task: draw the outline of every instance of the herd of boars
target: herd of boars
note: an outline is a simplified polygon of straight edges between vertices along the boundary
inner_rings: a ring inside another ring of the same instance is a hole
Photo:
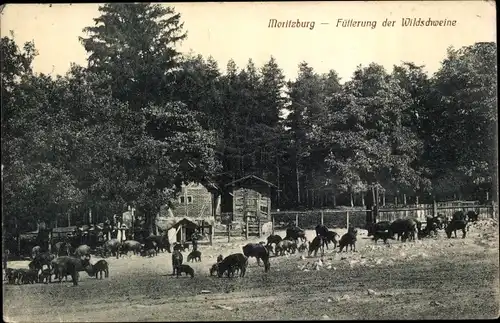
[[[315,227],[316,235],[310,243],[305,236],[305,230],[295,226],[287,229],[285,238],[275,234],[270,235],[267,239],[267,243],[261,242],[269,252],[274,254],[276,256],[282,256],[286,254],[294,254],[296,251],[301,252],[308,251],[308,256],[312,255],[317,256],[317,252],[321,250],[322,255],[324,252],[324,248],[329,249],[329,245],[332,244],[334,249],[338,247],[341,251],[345,248],[346,252],[349,246],[354,252],[357,234],[357,229],[350,227],[347,233],[338,239],[339,235],[335,232],[329,230],[326,226],[319,224]]]
[[[16,269],[8,268],[5,269],[5,275],[9,284],[22,284],[45,283],[52,282],[53,276],[61,282],[63,278],[67,281],[67,276],[71,276],[74,286],[78,285],[79,272],[85,271],[89,276],[102,279],[109,277],[109,266],[107,261],[103,259],[98,261],[94,264],[90,263],[92,249],[87,245],[81,245],[74,249],[69,242],[60,242],[53,244],[53,253],[41,250],[40,246],[35,246],[32,250],[32,259],[27,268]],[[144,244],[139,243],[138,241],[128,240],[121,242],[116,239],[111,239],[105,242],[102,247],[96,249],[94,254],[104,258],[111,256],[118,258],[122,255],[126,255],[132,252],[133,254],[152,257],[158,254],[158,252],[170,251],[170,245],[166,236],[159,236],[151,235],[145,239]]]
[[[226,257],[219,255],[216,263],[212,265],[209,271],[210,276],[214,275],[232,277],[238,272],[240,277],[244,277],[248,266],[248,258],[255,257],[259,266],[263,263],[265,272],[270,271],[270,255],[279,256],[301,252],[308,251],[308,256],[316,257],[318,250],[324,255],[324,248],[332,244],[334,249],[339,248],[339,252],[351,250],[356,252],[357,229],[349,227],[347,232],[338,239],[340,235],[319,223],[315,228],[316,234],[311,242],[307,241],[305,230],[296,226],[288,227],[285,238],[275,234],[268,236],[267,242],[249,243],[242,247],[242,253],[231,254]],[[91,248],[86,245],[79,246],[71,254],[69,245],[59,241],[55,246],[56,254],[41,251],[39,247],[33,248],[33,258],[27,269],[5,269],[8,282],[14,284],[45,283],[52,282],[52,275],[61,282],[64,277],[71,276],[74,286],[78,285],[79,272],[85,271],[90,276],[97,278],[109,277],[109,268],[106,260],[99,260],[94,264],[90,263],[91,255]],[[473,211],[465,212],[457,211],[450,219],[440,214],[434,217],[427,217],[425,223],[413,218],[397,219],[391,222],[383,221],[367,225],[368,236],[373,236],[373,241],[383,240],[385,244],[390,239],[399,239],[403,242],[429,237],[437,234],[438,230],[444,230],[448,238],[452,238],[453,232],[456,239],[458,230],[462,231],[462,238],[465,238],[470,224],[478,220],[478,214]],[[189,246],[184,244],[175,244],[172,252],[167,237],[150,235],[143,244],[131,239],[121,242],[116,239],[107,240],[101,249],[97,251],[97,255],[104,257],[113,256],[117,258],[132,251],[135,255],[152,256],[165,251],[172,253],[172,260],[173,275],[179,277],[183,273],[194,278],[194,269],[183,262],[184,258],[181,252]],[[193,250],[187,255],[187,262],[194,261],[201,261],[201,251]]]
[[[101,276],[109,277],[109,268],[106,260],[100,260],[93,265],[90,261],[91,257],[90,254],[82,256],[73,255],[56,257],[55,255],[48,252],[44,252],[37,255],[29,264],[27,269],[23,268],[19,269],[6,268],[5,273],[7,280],[9,284],[22,284],[45,283],[52,282],[52,275],[61,282],[63,278],[67,281],[67,276],[71,276],[73,285],[78,286],[79,272],[85,271],[90,276],[95,276],[95,278],[104,278]],[[48,266],[44,270],[43,266]]]
[[[415,240],[416,237],[420,239],[437,235],[438,230],[444,230],[448,238],[451,238],[453,233],[456,239],[458,230],[462,231],[462,238],[465,238],[470,224],[478,221],[478,212],[470,211],[466,214],[461,211],[457,211],[452,215],[451,219],[443,215],[439,214],[436,216],[428,216],[424,223],[412,218],[398,219],[392,222],[386,221],[377,222],[367,227],[368,231],[368,236],[373,236],[373,240],[383,240],[386,244],[388,239],[395,239],[393,235],[397,235],[396,239],[404,242],[407,240]]]
[[[462,231],[462,238],[465,238],[470,224],[475,223],[478,219],[478,213],[470,211],[465,214],[461,211],[456,211],[450,219],[443,215],[431,216],[427,217],[425,222],[423,223],[416,219],[412,218],[397,219],[393,221],[383,221],[367,225],[368,236],[373,236],[373,241],[383,240],[385,244],[390,240],[398,239],[403,242],[430,237],[437,234],[439,230],[444,230],[448,238],[451,238],[453,233],[456,239],[458,230]],[[322,224],[319,224],[315,227],[316,235],[311,242],[307,241],[304,230],[295,226],[287,229],[285,239],[278,235],[270,235],[267,239],[267,244],[263,243],[268,251],[276,256],[282,256],[286,253],[293,254],[297,251],[302,252],[308,249],[308,255],[314,254],[315,257],[320,249],[324,254],[324,246],[328,249],[329,243],[333,244],[334,249],[339,248],[338,252],[347,251],[349,246],[351,251],[356,251],[357,229],[349,227],[347,232],[338,239],[339,235]]]

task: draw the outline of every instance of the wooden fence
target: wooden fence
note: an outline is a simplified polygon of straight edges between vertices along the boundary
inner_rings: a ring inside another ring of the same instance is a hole
[[[393,221],[396,219],[410,217],[415,218],[421,221],[425,221],[426,217],[441,214],[450,218],[455,212],[460,211],[465,213],[472,210],[478,213],[480,219],[491,218],[495,218],[497,213],[493,205],[483,205],[468,203],[457,203],[453,205],[455,203],[438,203],[434,204],[420,205],[395,208],[388,208],[380,209],[377,218],[377,222],[382,221]]]
[[[366,223],[366,212],[371,210],[365,210],[359,209],[330,210],[308,211],[304,212],[292,211],[272,212],[273,230],[284,230],[289,223],[292,223],[303,229],[309,230],[313,230],[317,224],[323,224],[329,228],[347,228],[349,225],[360,228],[364,228]],[[499,215],[496,209],[493,205],[480,205],[476,203],[445,203],[447,202],[427,205],[418,205],[403,207],[396,207],[379,209],[376,221],[393,221],[399,218],[405,218],[410,217],[425,221],[426,217],[441,214],[450,217],[457,211],[462,211],[465,213],[471,210],[476,211],[479,215],[479,219],[495,218]]]
[[[307,230],[313,230],[320,222],[329,228],[347,228],[349,225],[357,227],[364,227],[365,223],[367,210],[357,209],[351,209],[349,210],[324,210],[300,212],[296,211],[291,211],[273,212],[271,213],[274,230],[284,230],[289,223],[292,223],[301,228]]]
[[[361,228],[365,228],[367,211],[372,211],[359,208],[328,210],[296,211],[289,211],[271,212],[272,231],[279,230],[285,230],[290,222],[301,228],[307,230],[313,230],[320,223],[331,229],[340,228],[346,228],[350,226]],[[425,221],[426,217],[441,214],[451,217],[454,212],[461,211],[465,213],[470,210],[476,211],[479,215],[479,219],[491,218],[495,218],[499,215],[494,205],[480,205],[474,202],[445,202],[432,204],[407,206],[404,207],[398,206],[379,209],[376,221],[393,221],[396,219],[410,217]],[[241,224],[235,231],[232,224],[227,232],[216,232],[216,235],[232,236],[240,236],[249,231],[243,229],[247,224]],[[229,218],[231,213],[225,213],[223,218]]]

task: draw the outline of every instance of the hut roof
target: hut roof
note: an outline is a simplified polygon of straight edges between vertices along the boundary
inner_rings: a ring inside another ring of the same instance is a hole
[[[185,225],[192,228],[198,228],[201,226],[196,222],[200,222],[203,221],[209,225],[214,225],[214,219],[212,218],[201,218],[181,217],[169,217],[162,221],[164,223],[157,223],[158,227],[162,229],[170,230],[170,229],[179,227],[181,225]]]
[[[184,226],[196,229],[197,227],[198,229],[198,224],[186,218],[184,218],[176,223],[171,227],[176,228],[177,228],[180,226]]]
[[[276,188],[277,186],[272,183],[265,180],[254,175],[248,175],[239,179],[229,183],[224,186],[227,186],[234,185],[234,184],[252,179],[255,180],[262,182],[268,185]]]
[[[221,190],[217,184],[215,182],[208,178],[204,178],[198,181],[192,181],[184,185],[188,186],[192,184],[200,184],[208,190],[213,193],[213,192],[217,192],[221,191]]]
[[[213,190],[220,191],[220,189],[218,185],[209,178],[206,177],[201,181],[204,186],[208,189]]]

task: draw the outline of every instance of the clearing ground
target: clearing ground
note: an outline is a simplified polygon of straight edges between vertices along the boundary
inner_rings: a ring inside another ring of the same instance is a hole
[[[226,255],[240,251],[248,241],[232,238],[231,242],[217,241],[212,247],[202,246],[202,262],[190,264],[196,271],[195,277],[172,278],[171,255],[165,252],[151,259],[134,256],[117,259],[109,258],[110,274],[109,279],[97,280],[81,272],[79,286],[73,287],[71,282],[27,285],[4,285],[4,320],[9,322],[36,321],[167,321],[270,320],[351,319],[489,319],[499,317],[499,260],[498,225],[495,220],[477,222],[470,230],[466,239],[449,239],[441,232],[439,238],[403,243],[394,240],[386,247],[380,240],[377,245],[366,237],[366,231],[360,230],[357,246],[358,252],[336,253],[330,249],[325,253],[323,266],[318,270],[303,270],[304,265],[314,262],[321,257],[308,258],[307,253],[271,258],[271,271],[265,274],[254,258],[250,259],[246,277],[233,279],[210,277],[208,271],[218,254]],[[9,262],[11,268],[27,267],[27,262]],[[308,232],[308,236],[311,240],[315,232]],[[336,230],[340,235],[346,230]],[[256,242],[265,238],[249,240]]]

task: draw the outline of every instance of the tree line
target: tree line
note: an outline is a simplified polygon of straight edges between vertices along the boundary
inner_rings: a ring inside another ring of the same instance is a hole
[[[145,218],[150,227],[160,207],[175,198],[181,183],[209,178],[220,186],[246,175],[253,174],[278,185],[273,204],[282,209],[317,205],[354,204],[355,197],[370,199],[368,192],[375,187],[388,196],[419,196],[423,199],[457,195],[464,198],[482,198],[496,186],[496,68],[496,43],[477,43],[457,49],[449,48],[439,70],[430,77],[422,67],[408,61],[394,66],[391,72],[376,63],[357,67],[350,80],[342,82],[336,72],[318,73],[306,62],[299,63],[297,78],[288,82],[274,57],[258,68],[250,58],[245,67],[239,67],[231,59],[223,73],[214,58],[190,53],[183,56],[176,47],[187,37],[180,15],[173,8],[156,4],[106,4],[99,7],[100,15],[80,39],[88,55],[87,66],[72,65],[66,75],[54,77],[33,72],[32,63],[38,52],[31,41],[19,47],[12,36],[1,38],[2,126],[2,181],[4,224],[8,230],[27,230],[40,220],[53,224],[56,219],[65,220],[69,214],[83,221],[89,212],[108,215],[119,214],[132,204]]]

